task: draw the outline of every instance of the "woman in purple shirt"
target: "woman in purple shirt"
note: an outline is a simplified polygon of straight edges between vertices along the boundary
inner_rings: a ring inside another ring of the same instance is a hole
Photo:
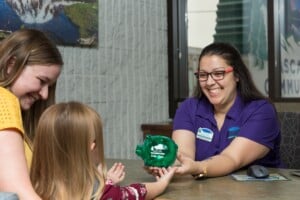
[[[243,61],[239,52],[232,46],[226,43],[213,43],[204,48],[199,58],[199,67],[195,75],[198,80],[198,84],[195,93],[194,97],[189,98],[182,102],[176,113],[173,123],[173,132],[172,137],[179,147],[179,152],[178,160],[181,164],[176,173],[179,174],[191,174],[197,177],[214,177],[226,175],[241,168],[254,164],[258,164],[269,167],[282,167],[279,154],[280,138],[280,129],[276,111],[273,105],[256,87],[253,81],[250,73]]]

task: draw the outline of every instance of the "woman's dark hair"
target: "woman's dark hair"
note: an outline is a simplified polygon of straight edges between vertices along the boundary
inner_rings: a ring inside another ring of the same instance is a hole
[[[211,56],[213,55],[218,56],[225,60],[227,64],[233,67],[235,77],[239,78],[239,82],[237,84],[237,89],[241,95],[242,99],[245,101],[249,101],[257,99],[266,99],[266,97],[259,91],[255,85],[249,70],[243,61],[241,55],[237,49],[231,45],[227,43],[217,42],[218,43],[213,43],[205,47],[202,51],[199,57],[199,63],[204,56]],[[199,82],[197,82],[197,85],[194,91],[194,96],[199,98],[202,97],[202,94]]]

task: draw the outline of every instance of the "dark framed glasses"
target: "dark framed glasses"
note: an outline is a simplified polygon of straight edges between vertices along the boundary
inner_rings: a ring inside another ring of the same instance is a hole
[[[202,71],[196,72],[194,74],[197,79],[202,82],[206,81],[208,80],[208,76],[211,76],[212,79],[216,81],[223,80],[225,76],[225,74],[233,71],[233,67],[226,67],[228,68],[223,69],[225,68],[220,69],[216,69],[213,71],[209,73],[207,72]]]

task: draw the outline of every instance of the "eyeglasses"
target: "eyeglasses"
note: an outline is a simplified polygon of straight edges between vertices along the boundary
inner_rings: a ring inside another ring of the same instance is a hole
[[[223,70],[217,69],[209,73],[201,71],[199,72],[195,72],[194,74],[197,79],[201,82],[207,81],[208,80],[208,76],[210,75],[212,79],[216,81],[223,80],[226,72],[227,73],[234,71],[232,67],[228,67],[224,69]]]

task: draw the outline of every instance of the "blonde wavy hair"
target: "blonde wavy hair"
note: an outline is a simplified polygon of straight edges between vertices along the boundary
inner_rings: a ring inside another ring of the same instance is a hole
[[[78,102],[69,102],[67,103],[61,103],[51,106],[42,114],[37,127],[33,147],[33,157],[30,175],[31,180],[36,192],[40,195],[43,200],[55,200],[60,199],[69,200],[83,200],[98,199],[101,197],[106,173],[106,166],[104,158],[103,137],[102,124],[101,119],[97,112],[88,106]],[[94,189],[96,185],[100,186]],[[93,144],[95,148],[91,148]]]

